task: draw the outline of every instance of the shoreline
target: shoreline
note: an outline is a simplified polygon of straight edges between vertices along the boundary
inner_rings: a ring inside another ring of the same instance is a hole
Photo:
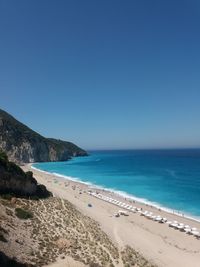
[[[59,177],[53,174],[31,168],[31,164],[28,164],[22,167],[25,171],[32,171],[37,182],[46,186],[48,190],[52,192],[54,196],[61,199],[65,199],[72,203],[82,214],[89,217],[97,222],[103,232],[106,233],[112,242],[121,250],[127,245],[137,251],[150,262],[160,267],[174,267],[178,266],[185,267],[191,266],[191,262],[193,267],[199,267],[200,257],[200,240],[193,236],[170,227],[165,223],[159,223],[149,219],[138,212],[136,213],[128,212],[128,216],[119,215],[118,219],[115,215],[119,210],[124,209],[114,205],[113,203],[106,202],[87,193],[92,187],[77,181],[68,180],[63,177]],[[200,229],[200,223],[185,217],[181,217],[147,205],[137,202],[137,207],[148,211],[166,218],[171,221],[175,221],[175,220],[195,228]],[[101,194],[126,203],[126,204],[133,205],[133,200],[129,200],[114,193],[101,189],[94,188],[93,190]],[[62,264],[58,267],[63,267],[66,265]]]
[[[174,210],[170,208],[166,207],[161,204],[156,202],[152,202],[146,199],[137,197],[126,192],[109,188],[108,188],[88,182],[85,182],[77,178],[57,173],[53,173],[45,171],[35,167],[32,163],[28,163],[31,168],[48,175],[53,175],[59,178],[61,178],[77,183],[83,184],[87,186],[92,189],[97,190],[106,191],[107,193],[111,193],[121,198],[138,203],[140,205],[144,205],[152,208],[152,207],[158,210],[159,211],[160,210],[165,212],[169,214],[175,215],[181,218],[184,218],[200,223],[200,217],[197,217],[191,214],[186,213],[183,211]]]

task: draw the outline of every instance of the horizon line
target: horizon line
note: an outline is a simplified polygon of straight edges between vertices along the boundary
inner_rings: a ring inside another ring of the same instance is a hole
[[[168,148],[163,147],[159,148],[89,148],[85,148],[86,152],[87,150],[90,151],[112,151],[110,150],[114,151],[127,150],[127,151],[130,150],[200,150],[200,147],[172,147]]]

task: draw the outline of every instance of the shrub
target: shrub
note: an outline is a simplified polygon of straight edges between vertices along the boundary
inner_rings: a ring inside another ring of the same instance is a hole
[[[1,150],[0,151],[0,160],[4,161],[8,161],[8,157],[7,157],[6,153]]]
[[[89,267],[102,267],[97,263],[90,263]]]
[[[24,210],[20,208],[16,208],[15,211],[16,216],[21,219],[26,219],[24,220],[29,219],[33,218],[33,216],[32,212],[25,210]]]
[[[1,197],[6,200],[11,200],[13,198],[14,194],[2,194]]]
[[[26,175],[28,178],[32,178],[33,176],[33,172],[32,171],[28,171],[27,170]]]
[[[5,242],[6,244],[7,241],[5,237],[1,234],[0,235],[0,241]]]

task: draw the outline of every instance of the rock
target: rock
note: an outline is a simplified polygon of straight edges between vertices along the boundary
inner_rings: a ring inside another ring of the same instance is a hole
[[[14,163],[9,161],[7,155],[4,153],[0,151],[0,194],[5,194],[17,196],[30,197],[44,198],[48,197],[52,195],[46,188],[44,185],[39,185],[35,179],[30,171],[26,173],[18,166]],[[16,199],[12,197],[10,202],[15,203]]]
[[[86,156],[87,152],[70,142],[49,138],[44,137],[32,130],[25,125],[18,121],[8,113],[0,109],[0,149],[7,153],[9,160],[20,164],[25,163],[39,162],[56,161],[66,161],[72,157],[81,156]]]

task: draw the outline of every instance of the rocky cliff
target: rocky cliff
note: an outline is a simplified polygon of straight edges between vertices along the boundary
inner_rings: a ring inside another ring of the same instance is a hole
[[[31,171],[25,173],[21,168],[14,163],[13,162],[9,162],[6,154],[0,151],[0,194],[7,194],[19,197],[30,197],[45,198],[51,196],[51,194],[46,188],[44,185],[39,185],[36,180],[32,176],[32,172],[29,172]]]
[[[32,130],[28,127],[17,120],[6,112],[0,109],[0,149],[4,150],[11,161],[19,163],[41,162],[54,161],[63,161],[67,160],[72,157],[81,156],[85,156],[87,155],[86,151],[85,151],[74,144],[70,142],[53,139],[44,137]]]

